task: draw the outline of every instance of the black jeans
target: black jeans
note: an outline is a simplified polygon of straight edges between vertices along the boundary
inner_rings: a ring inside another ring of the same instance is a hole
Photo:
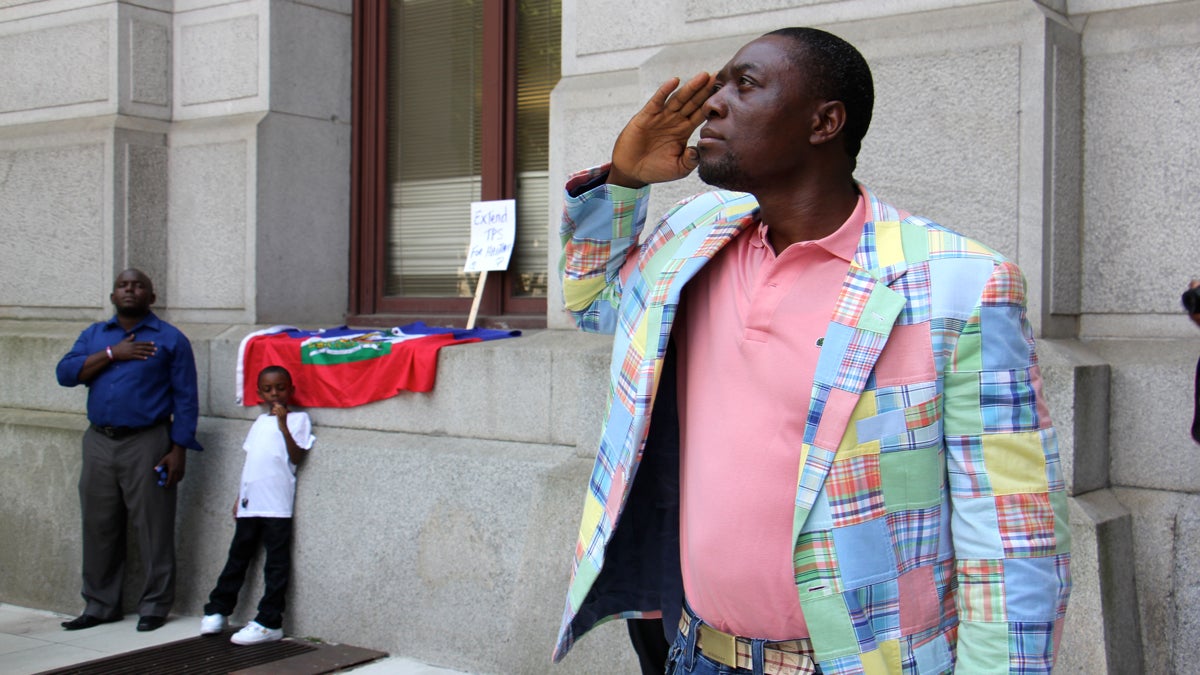
[[[278,518],[246,517],[236,519],[236,527],[226,563],[204,609],[204,614],[220,614],[228,616],[234,611],[249,564],[261,543],[266,553],[264,568],[264,594],[258,606],[258,613],[254,621],[267,628],[276,629],[282,628],[282,617],[285,607],[285,597],[290,571],[290,545],[292,534],[292,518]]]

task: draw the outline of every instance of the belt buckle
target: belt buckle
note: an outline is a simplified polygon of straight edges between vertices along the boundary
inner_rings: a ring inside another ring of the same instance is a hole
[[[737,637],[717,630],[705,624],[699,624],[697,639],[702,652],[712,659],[730,667],[737,668]]]

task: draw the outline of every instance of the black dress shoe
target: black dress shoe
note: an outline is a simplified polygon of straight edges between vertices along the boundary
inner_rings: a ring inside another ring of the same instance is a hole
[[[122,617],[118,616],[113,618],[104,619],[91,615],[83,614],[78,617],[69,621],[62,622],[61,625],[64,629],[69,631],[86,629],[106,623],[120,621]]]
[[[153,631],[161,627],[165,622],[165,617],[148,615],[146,616],[141,616],[137,624],[136,630],[140,632],[146,632]]]

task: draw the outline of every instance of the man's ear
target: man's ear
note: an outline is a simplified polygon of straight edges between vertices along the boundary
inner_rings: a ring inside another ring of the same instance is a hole
[[[816,106],[813,112],[813,124],[810,142],[814,145],[820,145],[828,142],[840,134],[844,126],[846,119],[845,105],[840,101],[823,101]]]

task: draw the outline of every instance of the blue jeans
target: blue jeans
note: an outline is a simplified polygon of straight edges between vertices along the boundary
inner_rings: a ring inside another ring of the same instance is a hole
[[[679,630],[668,654],[665,674],[670,675],[763,675],[762,648],[769,641],[756,639],[751,641],[754,658],[753,669],[734,668],[711,660],[697,649],[696,640],[698,633],[698,623],[691,626],[687,637]],[[818,664],[814,675],[821,675],[822,671]]]

